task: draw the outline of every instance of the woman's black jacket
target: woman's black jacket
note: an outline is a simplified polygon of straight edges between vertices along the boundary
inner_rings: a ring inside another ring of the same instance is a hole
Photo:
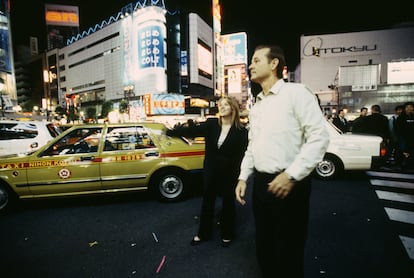
[[[194,137],[203,136],[205,139],[205,148],[204,171],[205,182],[209,183],[217,178],[224,182],[228,182],[235,186],[240,170],[240,164],[248,143],[248,132],[246,128],[238,128],[233,125],[230,129],[225,140],[219,149],[217,144],[221,130],[221,126],[217,118],[209,118],[206,121],[191,127],[178,127],[167,131],[167,135],[177,137],[181,136],[188,137]]]

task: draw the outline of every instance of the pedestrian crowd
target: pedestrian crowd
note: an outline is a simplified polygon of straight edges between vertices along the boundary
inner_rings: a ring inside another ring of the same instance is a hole
[[[360,110],[360,115],[350,123],[346,120],[344,110],[339,110],[337,116],[332,118],[332,123],[344,133],[349,132],[356,134],[366,134],[379,136],[383,138],[383,143],[387,150],[388,158],[393,161],[398,169],[404,170],[414,168],[414,102],[410,101],[396,106],[394,110],[394,114],[389,118],[382,113],[380,105],[376,104],[371,106],[371,113],[368,115],[368,108],[363,106]]]

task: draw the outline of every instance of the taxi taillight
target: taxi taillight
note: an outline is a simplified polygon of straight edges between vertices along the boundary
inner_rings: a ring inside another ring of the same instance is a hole
[[[387,150],[385,146],[381,146],[380,149],[380,157],[385,157],[387,153]]]

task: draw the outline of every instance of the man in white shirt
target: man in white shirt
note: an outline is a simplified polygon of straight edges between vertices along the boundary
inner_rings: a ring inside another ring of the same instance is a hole
[[[316,166],[323,158],[329,143],[329,136],[325,126],[326,121],[318,104],[316,96],[302,84],[284,82],[282,73],[285,62],[283,50],[277,46],[265,46],[256,47],[249,69],[252,81],[261,85],[262,90],[259,94],[250,114],[249,144],[243,159],[238,184],[235,191],[236,198],[243,206],[248,177],[253,176],[253,212],[255,217],[256,231],[256,250],[258,262],[262,272],[262,277],[304,277],[304,252],[307,233],[310,194],[311,190],[311,173]]]

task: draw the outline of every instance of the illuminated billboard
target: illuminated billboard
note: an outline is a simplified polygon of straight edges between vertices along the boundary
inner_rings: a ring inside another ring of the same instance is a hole
[[[232,95],[242,103],[243,99],[247,98],[248,86],[248,76],[246,64],[243,63],[235,65],[225,66],[224,70],[225,72],[225,89],[228,95]]]
[[[1,0],[0,13],[0,72],[6,72],[11,73],[12,69],[12,55],[10,51],[11,49],[11,45],[9,27],[9,23],[8,14],[9,14],[7,2],[6,0]]]
[[[189,45],[188,49],[189,65],[189,77],[190,83],[200,84],[209,88],[213,88],[213,71],[214,67],[213,60],[213,43],[212,28],[196,14],[190,12],[189,17]]]
[[[163,43],[164,39],[161,26],[151,25],[139,29],[138,34],[138,60],[139,68],[142,69],[154,67],[159,67],[164,68],[164,50]]]
[[[397,84],[414,83],[414,61],[403,61],[399,62],[391,62],[387,63],[387,83],[390,84]]]
[[[61,26],[79,27],[79,10],[77,6],[60,5],[50,4],[45,4],[45,15],[46,25]]]
[[[184,95],[180,94],[145,94],[144,97],[144,107],[146,115],[183,115],[185,111],[185,104]]]
[[[9,32],[8,28],[4,28],[1,25],[0,30],[0,71],[4,72],[8,72],[10,73],[12,69],[11,66],[11,60],[10,49],[9,45],[10,41]]]
[[[212,61],[213,57],[211,48],[209,47],[204,43],[200,40],[199,40],[197,45],[198,49],[198,65],[199,75],[203,76],[210,79],[212,78],[213,70],[213,66]]]
[[[226,65],[243,64],[241,63],[248,64],[247,43],[247,34],[244,32],[240,32],[238,33],[234,33],[221,36],[224,50],[224,56],[223,58],[225,67]]]
[[[242,80],[241,73],[241,69],[239,68],[232,68],[227,71],[228,77],[228,92],[229,94],[236,93],[240,93],[241,91]]]
[[[213,20],[213,28],[215,33],[219,35],[220,35],[221,31],[221,7],[219,3],[219,0],[212,0]]]
[[[181,51],[180,64],[180,71],[182,76],[187,76],[188,74],[188,66],[187,55],[187,51]]]
[[[167,65],[166,60],[167,51],[166,42],[166,23],[165,10],[159,7],[151,6],[139,9],[123,19],[122,24],[123,48],[124,86],[133,86],[135,96],[149,94],[167,93],[167,78],[166,69]]]

